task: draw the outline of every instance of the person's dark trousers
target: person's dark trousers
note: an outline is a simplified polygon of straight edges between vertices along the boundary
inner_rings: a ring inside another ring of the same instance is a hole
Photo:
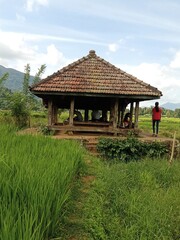
[[[158,134],[159,130],[159,124],[160,120],[153,120],[153,134]]]

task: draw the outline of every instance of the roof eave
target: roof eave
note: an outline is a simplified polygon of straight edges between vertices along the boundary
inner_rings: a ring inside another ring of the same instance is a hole
[[[51,92],[45,91],[41,92],[37,91],[32,91],[33,94],[41,98],[43,98],[45,96],[75,96],[92,97],[99,97],[104,98],[102,97],[111,98],[118,98],[125,99],[123,98],[133,99],[137,99],[141,101],[149,100],[158,99],[162,96],[162,94],[156,95],[149,95],[143,94],[145,95],[131,94],[109,94],[91,93],[81,93],[63,92]]]

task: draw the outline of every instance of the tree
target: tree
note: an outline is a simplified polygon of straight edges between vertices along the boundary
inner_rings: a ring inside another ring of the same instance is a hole
[[[4,87],[4,82],[8,79],[9,75],[10,74],[6,73],[1,77],[0,78],[0,109],[7,109],[8,107],[8,99],[11,93],[11,90],[7,89],[9,88]]]
[[[24,79],[23,84],[23,92],[25,96],[28,96],[29,94],[29,87],[30,73],[30,64],[27,64],[25,67]]]
[[[23,86],[23,93],[27,96],[31,95],[30,90],[29,92],[30,78],[30,73],[31,67],[30,69],[30,64],[27,64],[25,67],[24,77]],[[38,70],[33,80],[33,84],[35,84],[41,80],[41,75],[45,72],[46,66],[44,63]]]
[[[3,87],[0,87],[0,109],[8,109],[9,107],[9,98],[12,94],[11,90],[7,88]]]
[[[10,106],[11,114],[17,127],[21,128],[29,125],[29,121],[30,111],[27,100],[27,98],[24,93],[18,92],[16,92],[11,96],[10,101]]]
[[[38,70],[38,71],[35,76],[33,81],[33,85],[34,84],[38,83],[41,79],[41,75],[45,72],[46,66],[44,63],[42,66],[41,64],[41,66]]]
[[[30,81],[30,73],[31,67],[30,69],[30,64],[27,64],[25,67],[23,83],[23,90],[20,92],[16,92],[12,93],[9,89],[3,87],[3,85],[4,81],[8,78],[9,74],[5,73],[1,78],[0,76],[0,108],[6,109],[7,105],[9,107],[11,111],[11,115],[13,116],[15,123],[18,127],[24,127],[30,125],[30,111],[35,108],[38,104],[39,102],[31,93],[29,89]],[[37,83],[41,78],[40,79],[41,75],[45,72],[46,66],[44,63],[38,70],[34,78],[33,83]]]
[[[0,86],[1,88],[5,80],[7,80],[9,76],[9,73],[4,73],[2,77],[0,77]]]
[[[175,117],[180,118],[180,109],[175,109]]]
[[[29,89],[30,81],[30,70],[31,72],[30,64],[27,64],[25,67],[24,77],[23,86],[23,92],[26,97],[27,97],[28,105],[30,109],[35,109],[39,107],[35,107],[39,105],[39,102],[35,96],[33,95],[32,94]],[[45,72],[46,66],[44,63],[38,70],[33,80],[33,84],[34,84],[40,81],[41,79],[41,75]]]
[[[30,126],[30,111],[36,106],[38,101],[37,100],[31,93],[29,89],[30,81],[30,73],[31,67],[30,69],[30,64],[27,64],[25,67],[23,85],[23,91],[21,92],[15,92],[11,97],[10,105],[11,113],[14,119],[16,125],[21,128],[22,127]],[[43,74],[45,70],[46,66],[44,63],[38,70],[38,71],[35,76],[33,82],[34,83],[38,82],[40,79],[41,74]]]

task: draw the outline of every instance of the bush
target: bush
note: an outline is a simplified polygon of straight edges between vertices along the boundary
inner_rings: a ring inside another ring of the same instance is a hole
[[[24,94],[17,92],[11,96],[11,101],[10,106],[11,114],[17,127],[21,128],[26,127],[27,127],[29,123],[30,111],[28,104],[28,100],[26,96]]]
[[[40,128],[40,132],[44,135],[50,135],[50,136],[54,135],[54,131],[48,128],[50,127],[43,125],[41,125]]]
[[[147,156],[153,158],[160,158],[165,156],[168,152],[167,147],[165,144],[157,142],[147,143],[142,142],[133,136],[129,136],[128,138],[123,140],[102,138],[100,139],[97,145],[97,149],[102,155],[104,157],[109,160],[119,160],[123,162],[125,162],[141,160],[142,158]]]

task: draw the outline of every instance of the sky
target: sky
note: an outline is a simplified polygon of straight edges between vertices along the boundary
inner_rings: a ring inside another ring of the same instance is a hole
[[[163,95],[159,101],[162,104],[167,102],[180,103],[180,0],[174,0],[89,0],[0,0],[0,64],[8,68],[12,68],[24,72],[24,68],[29,62],[31,69],[31,75],[35,74],[43,63],[47,65],[43,78],[50,75],[71,63],[89,54],[89,50],[95,50],[97,55],[119,68],[162,91]],[[147,106],[154,105],[154,101],[147,101],[139,106]]]

